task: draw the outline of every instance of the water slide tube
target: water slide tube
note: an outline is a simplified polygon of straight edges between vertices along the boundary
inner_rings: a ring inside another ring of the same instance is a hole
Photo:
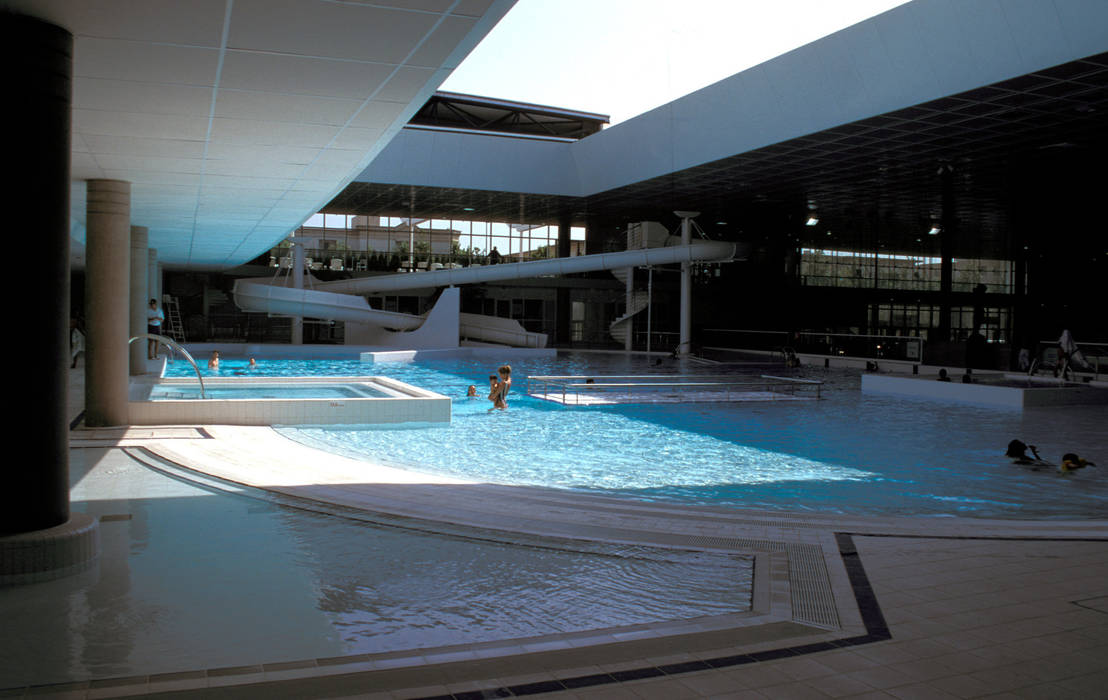
[[[361,294],[530,278],[547,275],[554,275],[686,262],[732,260],[736,255],[738,244],[718,241],[699,241],[686,246],[676,246],[640,249],[572,257],[544,259],[524,262],[376,276],[314,284],[316,290],[349,294]]]
[[[732,260],[738,251],[735,243],[714,241],[700,241],[687,246],[673,246],[485,266],[385,275],[314,284],[315,289],[296,289],[276,284],[272,278],[239,279],[235,282],[233,294],[236,305],[246,311],[368,324],[399,331],[412,330],[422,325],[426,317],[372,309],[362,294],[386,291],[399,291],[593,271],[684,262]],[[518,343],[491,331],[492,319],[485,325],[477,315],[465,314],[463,332],[470,337],[496,342]],[[488,334],[481,329],[491,324]]]

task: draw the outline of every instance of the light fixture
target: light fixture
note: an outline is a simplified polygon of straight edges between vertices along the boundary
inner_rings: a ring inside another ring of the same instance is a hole
[[[806,222],[806,226],[814,226],[818,224],[819,220],[818,215],[814,213],[810,213]]]
[[[474,211],[475,209],[472,207],[463,207],[463,211],[470,212]]]
[[[941,232],[941,228],[938,224],[933,224],[931,228],[928,232],[929,235],[936,235]]]

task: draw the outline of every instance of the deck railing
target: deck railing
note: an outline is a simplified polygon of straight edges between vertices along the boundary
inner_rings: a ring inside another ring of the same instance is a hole
[[[823,381],[767,375],[749,376],[667,375],[537,375],[528,377],[527,386],[528,395],[568,405],[590,405],[624,403],[678,403],[768,400],[820,399]]]

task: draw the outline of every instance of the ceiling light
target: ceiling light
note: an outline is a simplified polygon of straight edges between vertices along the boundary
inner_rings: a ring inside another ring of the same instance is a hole
[[[928,232],[929,235],[936,235],[940,233],[941,231],[941,227],[937,225],[933,225],[929,231]]]
[[[472,207],[463,207],[463,211],[470,212],[474,211],[475,209]]]
[[[810,214],[809,215],[805,225],[809,226],[814,226],[818,224],[819,220],[818,216],[814,213]]]

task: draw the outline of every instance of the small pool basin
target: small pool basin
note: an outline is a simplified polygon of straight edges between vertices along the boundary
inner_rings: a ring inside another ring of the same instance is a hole
[[[412,422],[427,423],[449,423],[451,415],[450,398],[390,378],[389,377],[233,377],[205,378],[203,397],[197,379],[178,378],[134,383],[131,388],[129,415],[131,425],[221,424],[226,425],[369,425]]]

